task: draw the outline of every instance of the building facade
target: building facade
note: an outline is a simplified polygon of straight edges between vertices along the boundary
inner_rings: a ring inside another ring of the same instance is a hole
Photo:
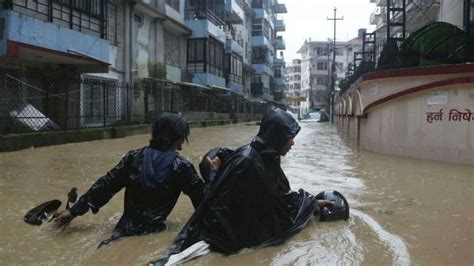
[[[336,91],[338,82],[343,79],[353,60],[355,52],[359,52],[362,48],[362,36],[365,31],[361,28],[358,37],[345,42],[336,42],[336,49],[332,49],[334,43],[330,40],[326,41],[315,41],[307,40],[299,50],[298,52],[301,56],[301,94],[306,100],[300,104],[300,113],[303,115],[309,111],[325,109],[328,110],[328,91],[330,83],[330,76],[333,54],[335,51],[335,72],[337,77],[336,82]]]
[[[181,110],[220,110],[227,113],[251,112],[255,111],[241,102],[247,98],[253,98],[252,103],[264,100],[282,99],[284,87],[283,77],[284,63],[282,56],[277,59],[276,53],[285,48],[283,40],[276,33],[285,30],[284,22],[276,16],[286,12],[286,7],[275,0],[256,1],[248,0],[141,0],[137,1],[115,0],[98,0],[84,1],[42,0],[34,1],[8,0],[1,3],[0,26],[3,33],[0,43],[0,59],[5,77],[1,95],[6,102],[0,109],[2,120],[16,118],[26,123],[19,115],[28,111],[29,116],[38,117],[30,128],[44,127],[48,121],[55,121],[54,128],[76,128],[109,126],[132,118],[143,123],[151,113]],[[225,104],[216,97],[226,97]],[[17,99],[14,103],[6,99]]]
[[[468,0],[414,1],[381,1],[375,1],[377,9],[371,16],[371,23],[376,25],[375,59],[370,58],[356,70],[335,104],[335,122],[343,135],[355,140],[359,148],[381,153],[455,163],[470,164],[474,163],[473,113],[474,99],[473,95],[474,85],[473,50],[474,4]],[[398,11],[388,22],[388,13]],[[405,4],[405,22],[403,18],[403,4]],[[370,64],[373,68],[364,68]]]
[[[284,21],[278,18],[278,14],[282,14],[287,13],[286,6],[275,0],[253,0],[251,6],[254,12],[254,17],[252,21],[252,61],[253,75],[251,87],[251,96],[255,98],[261,98],[269,100],[281,100],[283,97],[284,83],[283,74],[285,64],[281,53],[278,57],[278,52],[286,49],[284,39],[277,33],[285,30]]]
[[[291,111],[298,114],[300,113],[300,101],[306,100],[301,94],[301,59],[294,59],[289,66],[285,69],[285,82],[286,86],[285,93],[286,100]]]

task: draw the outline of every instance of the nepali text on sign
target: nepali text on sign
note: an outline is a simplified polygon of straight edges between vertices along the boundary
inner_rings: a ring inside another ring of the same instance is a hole
[[[463,109],[466,111],[460,111],[454,108],[447,113],[448,117],[448,121],[474,121],[474,113],[472,112],[468,109]],[[426,120],[428,123],[432,123],[435,121],[443,121],[443,115],[444,117],[443,109],[441,109],[437,112],[426,112]]]

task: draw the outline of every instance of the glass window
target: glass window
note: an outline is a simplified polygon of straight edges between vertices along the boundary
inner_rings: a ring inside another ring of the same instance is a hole
[[[173,8],[174,9],[179,12],[180,8],[180,0],[166,0],[166,4]]]
[[[317,70],[327,70],[328,68],[328,63],[326,62],[318,62],[317,65]]]

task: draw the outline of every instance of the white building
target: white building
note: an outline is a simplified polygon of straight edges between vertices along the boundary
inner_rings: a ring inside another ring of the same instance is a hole
[[[327,108],[328,100],[328,87],[330,84],[330,70],[332,63],[332,48],[333,44],[331,40],[325,41],[312,41],[310,40],[305,42],[298,52],[301,56],[301,95],[306,98],[306,102],[301,102],[300,111],[303,115],[312,110],[318,110]],[[354,59],[354,52],[362,51],[362,39],[366,29],[361,29],[357,38],[344,42],[337,42],[335,51],[336,55],[335,67],[338,81],[344,78],[350,64],[352,64]]]
[[[294,59],[290,65],[286,69],[285,74],[286,100],[291,110],[296,113],[300,113],[301,89],[301,59]]]

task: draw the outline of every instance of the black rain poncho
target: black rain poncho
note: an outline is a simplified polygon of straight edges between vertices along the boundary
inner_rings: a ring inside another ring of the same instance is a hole
[[[290,138],[295,136],[301,128],[292,117],[282,110],[270,110],[263,118],[259,132],[250,145],[243,146],[229,156],[219,170],[216,180],[210,186],[208,194],[177,237],[165,258],[160,259],[157,264],[165,263],[170,255],[180,252],[197,242],[204,240],[209,244],[212,250],[225,254],[235,253],[243,248],[262,247],[279,244],[300,231],[309,219],[313,217],[315,209],[315,201],[314,196],[302,190],[296,192],[291,190],[288,180],[280,167],[280,152]]]
[[[116,226],[112,237],[100,244],[105,244],[124,236],[143,235],[164,230],[166,226],[164,222],[176,203],[182,191],[190,197],[195,208],[201,203],[204,191],[204,184],[202,180],[197,174],[192,164],[185,158],[172,151],[161,152],[149,147],[128,152],[122,159],[119,164],[98,180],[92,186],[69,211],[76,216],[84,214],[90,210],[96,214],[116,193],[125,187],[124,210],[123,215]]]

